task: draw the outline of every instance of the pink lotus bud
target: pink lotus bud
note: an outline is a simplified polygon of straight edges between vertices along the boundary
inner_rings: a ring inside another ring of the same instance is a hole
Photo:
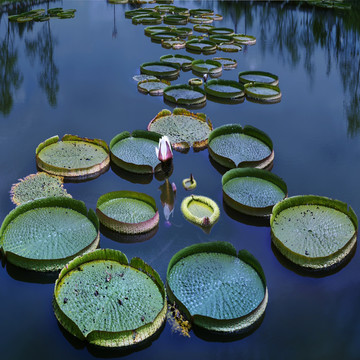
[[[170,160],[174,157],[173,156],[171,145],[168,137],[167,136],[163,136],[159,141],[159,147],[157,147],[155,148],[157,157],[161,162],[165,162]]]

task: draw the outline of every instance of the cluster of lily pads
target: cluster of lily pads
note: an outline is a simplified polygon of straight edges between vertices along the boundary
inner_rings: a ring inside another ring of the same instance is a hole
[[[326,9],[345,10],[349,10],[351,9],[351,5],[347,3],[346,3],[342,0],[309,0],[305,2],[309,5],[310,5]]]
[[[67,19],[76,17],[75,16],[76,9],[65,9],[59,7],[55,8],[51,8],[46,11],[45,9],[36,9],[25,12],[19,14],[13,15],[8,16],[8,20],[14,22],[22,23],[32,21],[41,22],[48,21],[52,18]]]

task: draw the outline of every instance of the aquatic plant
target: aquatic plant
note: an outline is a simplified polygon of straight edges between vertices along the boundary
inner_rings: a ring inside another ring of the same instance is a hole
[[[186,25],[188,21],[188,16],[184,15],[177,14],[175,15],[165,15],[163,19],[163,20],[165,24],[178,25]]]
[[[193,87],[189,85],[186,84],[182,85],[176,85],[170,86],[165,89],[163,93],[164,99],[173,103],[184,105],[191,105],[200,104],[206,102],[206,95],[204,90],[197,87]]]
[[[245,93],[247,99],[257,102],[266,103],[276,103],[281,100],[282,94],[278,86],[260,83],[253,83],[251,82],[244,85],[244,89]]]
[[[194,60],[192,63],[191,67],[193,71],[198,73],[205,74],[214,75],[221,74],[222,70],[222,65],[221,63],[214,60],[205,60],[199,59],[201,60]]]
[[[191,173],[189,178],[185,178],[182,182],[183,187],[187,190],[192,190],[196,188],[197,184],[197,183],[192,174]]]
[[[227,58],[221,57],[215,57],[211,60],[217,61],[221,63],[224,70],[232,69],[237,67],[237,61],[234,59]]]
[[[229,99],[235,99],[244,97],[244,86],[235,81],[229,80],[219,80],[211,80],[205,83],[204,87],[206,94],[215,97]]]
[[[237,52],[242,50],[242,47],[239,45],[237,45],[229,43],[222,43],[218,45],[217,44],[217,49],[226,52]]]
[[[232,37],[235,43],[235,44],[246,45],[252,45],[256,44],[256,37],[250,35],[240,34],[233,34]]]
[[[216,47],[217,49],[216,43],[213,42],[208,40],[202,40],[194,39],[186,42],[186,49],[189,51],[197,53],[201,53],[201,52],[205,54],[209,53],[213,53],[216,52]]]
[[[181,65],[182,70],[187,70],[191,68],[192,63],[194,60],[194,58],[189,56],[176,54],[177,55],[168,54],[160,57],[160,61],[166,64],[169,63],[174,63],[179,65],[180,67]]]
[[[22,23],[32,21],[41,22],[50,20],[50,18],[54,18],[65,19],[74,18],[75,16],[76,9],[69,9],[63,10],[65,9],[58,7],[60,8],[56,8],[48,9],[46,13],[44,9],[35,9],[15,15],[8,16],[8,20],[14,22]]]
[[[216,35],[211,35],[209,36],[209,40],[215,42],[216,44],[220,44],[224,43],[228,44],[232,44],[234,41],[232,37],[233,36],[218,34],[214,34]]]
[[[214,26],[206,24],[196,24],[198,25],[194,25],[194,30],[200,32],[208,33],[210,29],[213,29],[214,27]]]
[[[132,23],[135,24],[161,24],[162,22],[162,16],[159,14],[155,12],[151,13],[132,16]]]
[[[253,82],[273,85],[278,85],[279,81],[279,79],[277,75],[268,72],[260,71],[245,71],[243,72],[238,73],[239,81],[244,84],[249,83],[255,83]]]
[[[156,152],[156,155],[158,158],[162,163],[170,161],[173,159],[173,155],[171,145],[168,137],[166,136],[162,136],[159,140],[159,146],[155,148]]]
[[[234,30],[230,28],[222,27],[215,27],[211,29],[209,29],[209,35],[227,35],[229,36],[234,35]]]
[[[188,80],[189,85],[194,86],[199,86],[203,85],[203,79],[199,78],[192,78]]]
[[[180,66],[177,64],[165,64],[162,62],[148,62],[141,64],[140,69],[140,70],[142,74],[143,74],[156,76],[162,78],[175,78],[179,75],[180,71]]]
[[[162,95],[165,88],[171,85],[169,81],[157,79],[150,79],[139,81],[137,86],[139,91],[143,93],[153,95],[153,96]]]
[[[185,48],[186,44],[186,41],[178,38],[171,40],[163,40],[161,43],[162,47],[167,48],[165,49],[169,49],[171,48],[175,50],[181,49]]]

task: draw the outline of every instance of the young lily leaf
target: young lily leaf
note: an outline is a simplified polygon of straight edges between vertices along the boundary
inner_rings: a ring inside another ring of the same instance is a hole
[[[273,206],[280,201],[287,197],[287,187],[284,181],[276,175],[264,170],[252,168],[238,168],[227,171],[222,177],[223,195],[224,202],[235,210],[248,215],[257,216],[270,216]]]
[[[217,97],[228,99],[235,99],[243,97],[245,95],[243,85],[235,81],[229,80],[223,80],[211,80],[204,85],[204,87],[206,94]]]
[[[130,191],[115,191],[103,195],[98,199],[96,211],[98,218],[103,225],[110,229],[121,233],[130,234],[140,234],[151,230],[157,226],[159,221],[159,215],[155,201],[151,196],[142,193]]]
[[[230,243],[222,242],[212,242],[193,245],[182,250],[173,256],[169,264],[167,272],[167,292],[170,302],[174,302],[181,311],[196,325],[210,331],[224,334],[245,332],[260,320],[265,311],[268,299],[268,293],[264,273],[258,261],[247,251],[243,250],[236,254],[236,250]]]
[[[189,79],[188,83],[190,84],[188,85],[195,86],[199,86],[203,85],[203,79],[199,78],[192,78],[190,79]]]
[[[81,340],[85,340],[91,344],[103,347],[123,347],[136,344],[148,338],[158,331],[165,320],[167,306],[164,286],[157,272],[139,258],[133,258],[129,264],[125,255],[119,251],[108,249],[100,249],[88,254],[77,258],[68,264],[61,272],[55,284],[53,306],[56,317],[62,326],[73,335]]]
[[[340,201],[319,196],[309,195],[297,196],[286,199],[280,202],[274,207],[270,222],[271,228],[272,240],[274,244],[283,255],[292,262],[307,269],[318,270],[326,270],[337,266],[347,258],[355,247],[358,227],[357,217],[352,209],[346,204]]]
[[[8,262],[20,267],[36,271],[55,271],[61,269],[68,261],[81,254],[95,249],[99,242],[99,225],[98,220],[92,210],[88,212],[83,202],[65,197],[51,197],[32,201],[20,205],[8,214],[3,223],[0,230],[0,246],[6,257]]]
[[[173,149],[180,151],[187,151],[192,146],[197,150],[201,150],[207,147],[207,139],[212,129],[211,121],[206,119],[206,115],[199,113],[195,114],[188,111],[186,109],[176,108],[172,113],[168,110],[163,110],[149,123],[148,128],[149,131],[154,131],[169,137]]]
[[[260,71],[247,71],[243,72],[240,72],[238,76],[239,76],[239,81],[244,84],[249,83],[254,83],[254,82],[272,85],[278,85],[279,81],[279,79],[277,75],[268,72]]]
[[[164,99],[177,104],[188,105],[200,104],[206,102],[206,96],[205,91],[197,87],[193,87],[189,85],[173,85],[175,86],[170,86],[165,89],[163,93]]]

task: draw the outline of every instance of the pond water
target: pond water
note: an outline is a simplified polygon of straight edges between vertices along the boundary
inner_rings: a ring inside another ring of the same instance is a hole
[[[309,8],[298,8],[296,2],[248,2],[176,1],[175,5],[191,8],[211,8],[225,17],[215,26],[233,28],[236,33],[245,33],[257,37],[257,43],[233,54],[219,52],[215,55],[190,54],[183,50],[166,50],[144,35],[144,25],[135,26],[123,15],[132,5],[110,5],[105,0],[26,1],[18,11],[44,7],[76,8],[74,19],[53,19],[44,23],[8,23],[7,12],[14,13],[13,3],[0,4],[0,150],[1,154],[0,215],[1,221],[13,207],[9,199],[10,186],[19,179],[36,172],[35,149],[40,142],[54,135],[72,134],[109,141],[119,132],[145,129],[150,120],[161,110],[171,108],[162,98],[139,94],[132,76],[140,73],[140,63],[160,60],[160,56],[174,53],[192,56],[196,59],[210,59],[216,56],[231,57],[238,61],[236,70],[223,71],[222,79],[237,80],[239,71],[258,70],[267,71],[278,75],[282,98],[279,104],[264,105],[246,101],[237,105],[221,104],[208,101],[201,111],[207,114],[215,127],[230,123],[254,126],[266,132],[273,139],[275,155],[272,172],[286,180],[290,196],[301,194],[316,194],[338,199],[350,204],[359,216],[360,212],[359,180],[360,176],[360,55],[360,6],[354,2],[352,11],[348,13]],[[7,265],[0,269],[1,315],[0,341],[3,359],[85,359],[109,357],[170,359],[240,359],[358,359],[360,351],[360,261],[358,252],[342,270],[322,277],[313,277],[298,273],[288,266],[272,248],[269,227],[252,225],[249,221],[223,208],[221,175],[209,160],[208,150],[195,153],[191,149],[188,154],[174,153],[174,170],[169,180],[177,185],[175,208],[168,225],[163,214],[159,188],[164,182],[156,179],[134,179],[125,174],[110,170],[93,181],[65,184],[67,191],[95,210],[98,197],[109,191],[130,190],[145,192],[155,198],[160,212],[160,227],[150,240],[128,244],[101,234],[100,247],[122,250],[129,258],[139,256],[156,269],[164,281],[169,259],[183,247],[197,243],[222,240],[231,242],[237,249],[246,249],[256,256],[265,271],[269,292],[269,301],[263,322],[257,330],[245,338],[225,341],[191,332],[189,339],[173,332],[169,323],[150,346],[135,352],[103,352],[90,348],[68,336],[58,324],[52,311],[53,278],[37,276]],[[189,194],[180,184],[192,172],[198,184],[194,193],[210,197],[220,205],[221,217],[209,234],[185,220],[180,211],[181,200]],[[185,84],[194,74],[181,71],[180,77],[171,84]]]

